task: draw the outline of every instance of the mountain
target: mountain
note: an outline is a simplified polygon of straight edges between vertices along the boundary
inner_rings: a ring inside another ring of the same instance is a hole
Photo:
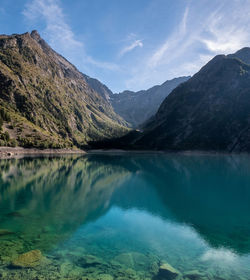
[[[68,147],[74,144],[79,146],[86,145],[88,141],[117,136],[128,130],[125,127],[126,123],[122,118],[115,113],[111,105],[105,97],[96,92],[97,89],[91,87],[91,78],[81,73],[70,63],[64,58],[53,50],[40,36],[37,31],[32,31],[31,33],[7,35],[0,35],[0,124],[2,127],[2,131],[0,135],[0,144],[5,145],[9,144],[14,145],[42,147]]]
[[[241,60],[243,62],[247,64],[250,64],[250,48],[248,47],[247,47],[240,49],[240,50],[233,54],[228,55],[227,57],[232,58],[237,58]]]
[[[121,93],[117,94],[109,94],[111,103],[114,109],[114,111],[130,124],[131,127],[136,128],[147,120],[156,113],[160,105],[170,92],[180,84],[188,80],[191,77],[179,77],[165,82],[161,85],[155,86],[147,90],[142,90],[137,92],[129,91],[125,91]]]
[[[142,128],[142,132],[134,130],[124,136],[100,142],[91,143],[92,147],[97,148],[111,148],[178,151],[191,150],[234,152],[250,152],[250,48],[245,48],[231,55],[218,55],[203,67],[200,71],[187,81],[176,88],[166,97],[156,114],[146,122]]]
[[[138,147],[147,149],[170,150],[197,150],[218,151],[239,152],[250,151],[250,48],[245,48],[229,56],[222,55],[216,56],[195,75],[190,79],[172,91],[172,93],[164,100],[155,116],[145,125],[143,134],[137,135],[137,139],[134,139],[134,147]]]
[[[105,85],[98,80],[94,78],[92,78],[84,74],[85,79],[89,86],[93,89],[103,98],[108,102],[109,102],[110,98],[113,94],[113,92]]]

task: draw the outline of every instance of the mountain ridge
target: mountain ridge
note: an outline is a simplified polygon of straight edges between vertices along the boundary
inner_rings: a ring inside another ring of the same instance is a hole
[[[138,128],[142,126],[145,121],[146,121],[156,113],[162,102],[165,98],[171,91],[182,83],[190,79],[190,76],[179,77],[166,81],[160,85],[156,85],[150,88],[145,90],[141,90],[136,92],[128,90],[118,93],[114,93],[104,84],[97,79],[89,77],[87,74],[83,74],[88,84],[92,88],[111,105],[116,113],[124,119],[127,123],[129,127],[134,128]]]
[[[184,76],[165,81],[165,82],[160,85],[154,86],[146,90],[142,90],[135,92],[127,90],[117,94],[113,94],[110,98],[110,101],[113,107],[115,112],[120,115],[123,119],[130,123],[132,128],[138,128],[146,121],[156,113],[162,102],[168,95],[171,91],[182,83],[188,80],[191,76]]]
[[[77,70],[78,69],[62,56],[57,53],[41,38],[38,32],[34,30],[30,33],[7,35],[0,35],[0,106],[2,110],[8,111],[11,121],[3,129],[16,140],[17,144],[23,146],[28,146],[43,147],[46,143],[45,147],[60,147],[76,145],[78,146],[87,145],[88,141],[111,137],[120,135],[126,131],[126,122],[114,112],[112,107],[108,102],[89,86],[83,74]],[[6,137],[1,133],[0,141],[2,145],[6,143]]]
[[[216,56],[188,81],[177,88],[164,100],[155,116],[144,128],[144,134],[135,144],[145,146],[146,142],[149,148],[179,150],[206,150],[235,152],[250,151],[250,133],[249,126],[250,116],[249,112],[250,100],[248,96],[250,87],[250,65],[243,61],[242,51],[228,56],[222,55]],[[247,48],[247,53],[250,58],[250,48]],[[240,53],[240,57],[236,56]]]
[[[231,55],[217,55],[188,80],[177,87],[168,95],[162,103],[156,114],[145,123],[140,130],[135,130],[122,137],[92,144],[94,148],[113,148],[135,150],[158,150],[175,152],[184,151],[231,152],[250,152],[250,66],[249,62],[250,54],[250,48],[244,48]]]

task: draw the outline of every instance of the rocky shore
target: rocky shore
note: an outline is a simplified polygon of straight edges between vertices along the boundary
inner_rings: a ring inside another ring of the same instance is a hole
[[[39,149],[31,148],[13,147],[0,147],[0,159],[3,158],[18,158],[26,156],[45,155],[54,155],[73,154],[85,154],[86,152],[82,150],[78,149]]]

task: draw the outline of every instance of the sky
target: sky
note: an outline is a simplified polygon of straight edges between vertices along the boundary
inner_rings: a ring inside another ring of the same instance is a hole
[[[0,34],[7,34],[31,32],[35,28],[40,34],[57,52],[61,54],[76,66],[81,72],[98,79],[105,84],[114,92],[120,92],[124,90],[139,90],[146,89],[176,77],[194,74],[215,55],[232,53],[245,46],[250,46],[250,0],[0,0]]]

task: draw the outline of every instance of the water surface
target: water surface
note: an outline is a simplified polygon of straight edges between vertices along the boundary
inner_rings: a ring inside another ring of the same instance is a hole
[[[208,279],[225,280],[250,279],[250,157],[243,155],[204,155],[127,154],[123,155],[100,155],[53,157],[43,157],[0,160],[0,279],[56,279],[99,279],[103,280],[120,279],[159,279],[158,271],[161,264],[167,263],[180,272],[180,279]],[[35,249],[40,250],[44,257],[42,263],[32,268],[17,268],[10,264],[20,255]]]

